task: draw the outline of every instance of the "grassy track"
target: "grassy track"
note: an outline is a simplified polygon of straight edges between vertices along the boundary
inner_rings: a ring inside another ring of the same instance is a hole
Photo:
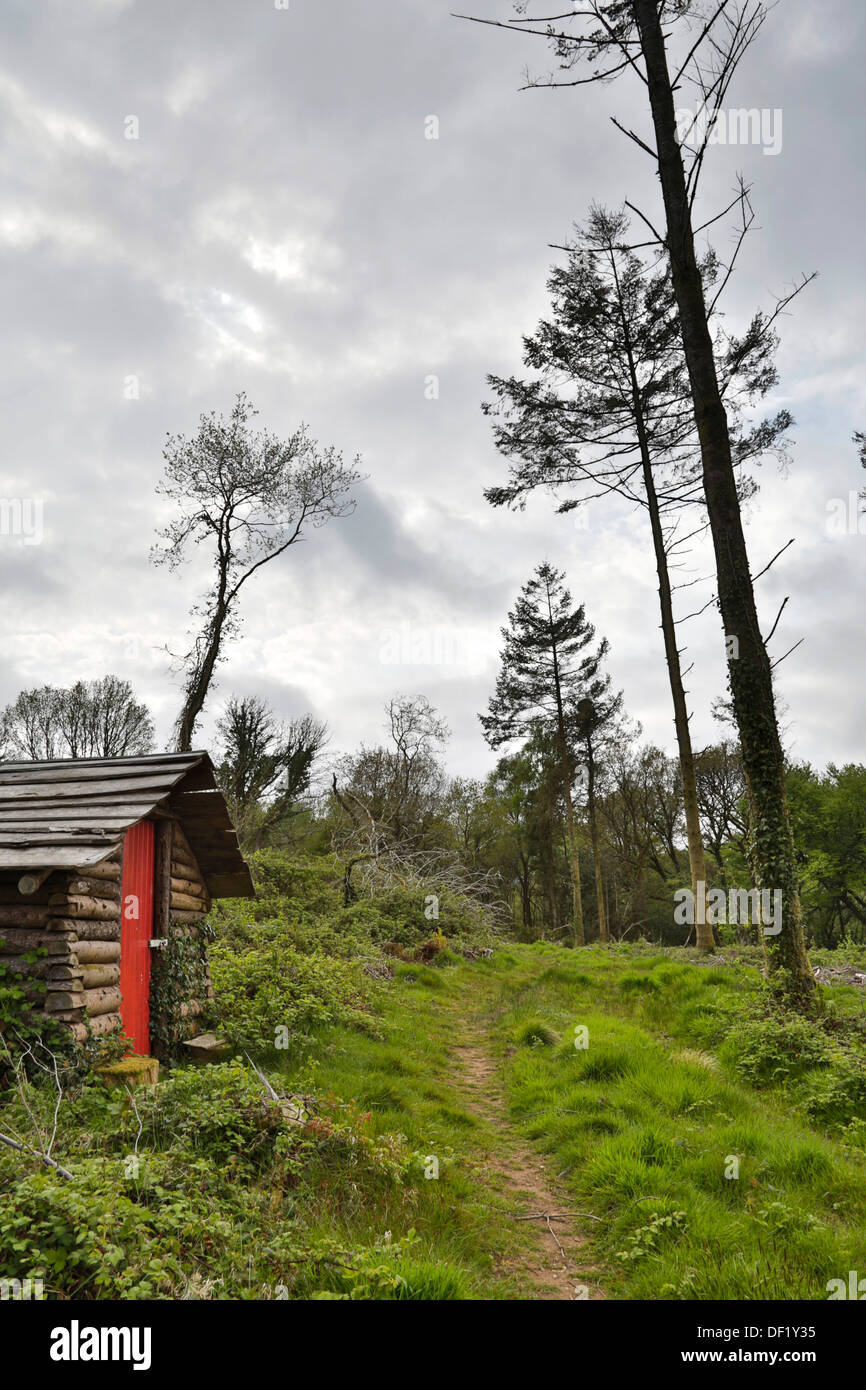
[[[439,1161],[439,1177],[401,1191],[358,1191],[353,1203],[335,1172],[332,1205],[325,1174],[316,1218],[322,1231],[368,1242],[388,1229],[395,1240],[411,1226],[421,1239],[411,1253],[417,1297],[683,1299],[827,1298],[826,1281],[866,1269],[866,1160],[862,1150],[827,1136],[800,1114],[793,1080],[754,1088],[735,1074],[732,1043],[759,990],[757,971],[741,964],[720,968],[678,963],[658,955],[514,946],[481,963],[402,968],[386,993],[387,1042],[336,1032],[320,1058],[292,1082],[357,1102],[377,1134],[402,1133],[412,1148]],[[854,989],[830,991],[842,1013],[860,1008]],[[548,1223],[550,1211],[568,1220]]]
[[[55,1117],[53,1089],[8,1090],[0,1102],[5,1133],[49,1135],[71,1181],[4,1147],[0,1154],[0,1277],[39,1277],[51,1298],[403,1299],[422,1300],[826,1299],[829,1280],[866,1277],[866,1021],[862,989],[848,983],[823,989],[825,1013],[815,1022],[774,1014],[753,962],[728,957],[704,963],[638,946],[574,951],[538,945],[505,947],[472,964],[443,950],[431,965],[397,964],[394,979],[376,989],[380,1012],[371,1016],[366,995],[345,1009],[346,1026],[295,1028],[293,1051],[260,1051],[257,1071],[243,1058],[217,1066],[167,1071],[156,1090],[134,1096],[106,1089],[96,1075],[68,1093]]]
[[[398,1269],[408,1278],[413,1298],[574,1299],[577,1287],[599,1297],[593,1264],[583,1253],[579,1222],[561,1219],[568,1210],[567,1195],[509,1117],[488,1025],[499,995],[498,979],[481,965],[403,969],[386,996],[386,1042],[339,1029],[330,1035],[320,1055],[300,1071],[288,1064],[284,1079],[298,1090],[334,1096],[368,1114],[370,1127],[381,1136],[397,1135],[425,1159],[425,1171],[439,1174],[399,1188],[359,1186],[353,1196],[339,1167],[319,1172],[314,1205],[306,1214],[315,1238],[337,1237],[344,1245],[371,1244],[388,1231],[395,1242],[411,1228],[419,1239]]]

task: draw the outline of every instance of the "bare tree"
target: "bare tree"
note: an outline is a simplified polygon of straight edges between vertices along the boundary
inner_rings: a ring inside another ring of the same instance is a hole
[[[22,692],[2,713],[2,726],[7,755],[33,760],[64,758],[107,758],[142,755],[152,751],[154,744],[154,724],[147,707],[137,700],[129,683],[111,675],[96,681],[76,683],[68,689],[46,686]]]
[[[2,718],[4,757],[52,760],[62,755],[58,719],[58,707],[62,693],[56,687],[44,686],[19,693],[15,701],[5,708]]]
[[[239,630],[239,595],[252,576],[328,520],[346,516],[355,508],[349,492],[362,475],[343,464],[342,455],[333,448],[320,449],[309,437],[303,425],[284,441],[268,431],[254,432],[251,422],[257,413],[243,392],[238,395],[228,418],[202,414],[195,437],[169,436],[164,452],[166,472],[157,492],[178,504],[179,516],[159,533],[163,544],[154,547],[153,560],[174,569],[188,557],[190,547],[204,544],[211,548],[214,580],[206,595],[192,610],[200,625],[191,648],[182,659],[184,698],[175,733],[177,751],[190,751],[194,731],[227,640]]]
[[[732,741],[724,740],[718,745],[701,750],[697,756],[697,788],[705,838],[727,888],[725,865],[722,850],[727,843],[734,842],[743,854],[747,853],[748,815],[743,804],[746,799],[746,787],[739,748]]]
[[[390,746],[362,747],[358,753],[342,759],[332,777],[332,793],[345,818],[336,828],[335,845],[348,856],[345,874],[345,901],[353,899],[352,873],[358,864],[374,863],[396,854],[402,858],[431,849],[426,836],[444,809],[448,783],[438,757],[449,735],[448,726],[425,697],[396,695],[386,707]]]

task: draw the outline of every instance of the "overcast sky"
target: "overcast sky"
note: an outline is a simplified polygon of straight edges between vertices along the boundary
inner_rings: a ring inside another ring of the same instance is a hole
[[[357,508],[263,571],[245,592],[243,630],[223,667],[196,742],[207,746],[226,695],[261,692],[285,718],[311,711],[331,725],[335,750],[381,738],[384,702],[393,692],[426,693],[454,729],[447,762],[453,771],[479,776],[494,763],[477,724],[495,679],[500,627],[521,585],[544,558],[565,569],[573,594],[611,644],[610,672],[647,737],[674,750],[648,528],[642,515],[597,502],[582,530],[540,496],[523,515],[491,510],[481,491],[505,475],[480,408],[487,374],[517,370],[522,339],[546,310],[545,280],[560,243],[594,200],[617,206],[627,197],[659,217],[650,161],[611,125],[610,115],[646,133],[641,90],[629,79],[601,88],[520,92],[524,67],[550,68],[543,42],[452,19],[443,0],[255,0],[3,0],[0,58],[3,500],[23,502],[29,535],[0,535],[0,701],[29,686],[118,673],[152,706],[164,747],[180,700],[163,647],[183,648],[189,608],[207,573],[195,564],[174,575],[150,565],[165,433],[193,434],[201,411],[226,411],[245,389],[269,429],[289,435],[303,419],[316,439],[364,459]],[[847,502],[863,481],[851,433],[866,426],[862,79],[866,12],[861,0],[781,0],[740,72],[730,104],[782,111],[783,143],[775,156],[754,145],[713,149],[702,189],[706,216],[725,204],[738,169],[751,181],[758,222],[727,304],[732,328],[805,271],[821,271],[782,326],[780,404],[798,420],[789,472],[765,463],[747,534],[755,572],[792,536],[797,541],[758,586],[764,631],[790,594],[771,652],[805,641],[778,671],[791,751],[817,764],[866,759],[862,639],[866,534],[832,525],[835,498]],[[695,742],[718,738],[709,705],[724,689],[724,647],[717,612],[686,624]],[[712,561],[704,542],[680,578],[710,577]],[[681,614],[701,606],[713,592],[709,581],[681,594]],[[510,0],[476,0],[475,14],[507,19]]]

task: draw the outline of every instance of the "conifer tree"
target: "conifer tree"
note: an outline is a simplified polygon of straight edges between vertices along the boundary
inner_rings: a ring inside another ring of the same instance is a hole
[[[574,744],[578,726],[577,712],[581,700],[609,701],[609,679],[601,669],[609,648],[605,639],[594,649],[595,629],[587,618],[583,604],[575,607],[562,573],[545,561],[524,586],[502,632],[504,642],[500,669],[488,714],[480,717],[486,740],[493,749],[543,732],[554,740],[564,802],[572,885],[574,942],[581,946],[585,941],[579,862],[579,849],[573,790],[577,765]]]

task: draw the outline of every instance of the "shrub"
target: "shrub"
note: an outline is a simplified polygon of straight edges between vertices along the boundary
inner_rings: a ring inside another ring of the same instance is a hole
[[[235,1046],[254,1051],[305,1043],[315,1029],[338,1023],[372,1031],[373,987],[355,966],[317,952],[301,953],[284,941],[270,939],[258,949],[252,947],[236,954],[227,943],[217,943],[210,951],[211,974],[215,992],[215,1009],[221,1029]]]
[[[829,1064],[832,1045],[818,1026],[804,1018],[771,1016],[744,1020],[720,1050],[720,1054],[742,1078],[757,1086],[783,1082]]]
[[[269,1097],[255,1072],[236,1061],[194,1069],[176,1070],[153,1090],[142,1094],[138,1107],[147,1137],[156,1148],[193,1149],[220,1163],[235,1159],[260,1167],[266,1159],[271,1158],[284,1121],[280,1106]]]
[[[74,1184],[42,1173],[21,1177],[12,1192],[5,1193],[0,1220],[0,1277],[18,1277],[23,1269],[29,1277],[43,1278],[48,1296],[81,1297],[86,1290],[91,1297],[144,1298],[167,1294],[173,1276],[179,1273],[176,1241],[154,1221],[153,1215],[123,1194],[116,1177],[113,1183],[103,1176],[104,1162],[91,1159],[86,1169],[78,1167]]]
[[[861,1058],[840,1051],[833,1059],[832,1065],[825,1073],[810,1080],[805,1105],[806,1112],[811,1119],[829,1126],[846,1126],[850,1134],[856,1134],[856,1121],[866,1118],[866,1068]]]
[[[435,929],[449,940],[478,945],[492,945],[494,937],[484,908],[470,898],[431,882],[415,890],[396,889],[360,899],[337,914],[340,925],[354,935],[360,928],[372,944],[392,942],[408,948],[413,948],[428,940]],[[426,915],[430,907],[430,899],[435,897],[438,916],[432,919]]]

